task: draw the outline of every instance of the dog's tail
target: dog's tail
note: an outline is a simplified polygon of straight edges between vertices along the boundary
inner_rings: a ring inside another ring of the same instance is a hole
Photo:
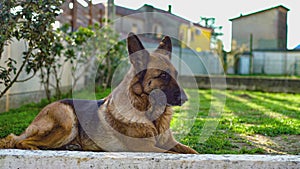
[[[15,148],[16,142],[16,138],[17,136],[13,134],[11,134],[6,137],[2,139],[0,139],[0,149],[6,149]]]

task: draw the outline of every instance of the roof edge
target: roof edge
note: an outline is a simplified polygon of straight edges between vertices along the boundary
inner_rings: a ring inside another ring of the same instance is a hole
[[[241,14],[239,17],[236,17],[234,18],[228,20],[231,21],[245,17],[253,15],[264,12],[278,8],[283,8],[288,11],[290,11],[290,9],[282,5],[278,5],[270,8],[265,9],[255,12],[244,15]]]

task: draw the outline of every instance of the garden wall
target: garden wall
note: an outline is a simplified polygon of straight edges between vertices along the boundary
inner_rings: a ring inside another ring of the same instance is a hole
[[[199,88],[202,89],[212,89],[212,81],[213,83],[213,88],[217,88],[235,90],[250,90],[254,91],[275,92],[296,93],[300,93],[300,79],[271,78],[255,77],[233,77],[213,76],[198,76],[194,77],[186,76],[181,76],[180,81],[184,82],[184,87],[195,86],[195,84],[187,84],[194,81],[189,78],[195,78]],[[10,108],[16,108],[23,104],[31,102],[38,102],[41,98],[45,98],[45,93],[40,88],[39,90],[27,92],[19,93],[10,93]],[[0,112],[5,111],[6,103],[6,96],[0,99]]]
[[[207,89],[211,89],[213,84],[214,88],[218,88],[236,90],[249,90],[256,91],[273,92],[296,93],[300,93],[300,79],[296,79],[276,78],[252,77],[233,77],[213,76],[196,76],[195,78],[197,82],[199,88]],[[191,77],[187,76],[184,76],[179,79],[183,82],[189,82]],[[190,86],[187,84],[185,84],[185,86]]]
[[[203,155],[165,154],[159,153],[103,153],[87,152],[65,151],[39,151],[17,150],[0,150],[0,168],[17,168],[21,169],[26,168],[44,168],[42,169],[53,168],[76,169],[95,168],[99,169],[106,168],[145,168],[166,169],[171,168],[182,169],[180,168],[189,169],[215,169],[213,168],[248,169],[252,168],[259,169],[292,168],[300,168],[300,156],[284,155],[275,155],[277,156],[264,155]]]
[[[17,108],[23,105],[30,103],[36,103],[40,102],[43,98],[47,98],[45,91],[42,89],[38,90],[32,91],[13,93],[9,93],[9,96],[7,94],[0,98],[0,113],[3,112],[4,112],[8,109],[6,108],[9,107],[9,109]],[[70,91],[72,86],[65,86],[60,88],[63,93]],[[56,92],[52,89],[51,92],[52,94]],[[6,97],[8,96],[8,98]]]
[[[27,81],[19,83],[14,83],[12,87],[6,93],[3,97],[0,98],[0,113],[5,111],[11,108],[17,108],[24,104],[34,102],[39,102],[42,98],[46,98],[46,93],[45,95],[44,87],[41,83],[41,80],[38,72],[34,77]],[[17,61],[17,67],[20,67],[22,60],[22,52],[26,50],[26,46],[27,46],[26,42],[22,40],[20,41],[13,40],[13,43],[9,44],[10,45],[5,46],[3,56],[0,61],[0,65],[5,67],[5,63],[3,61],[7,60],[8,58],[12,58]],[[62,77],[60,86],[62,91],[69,91],[72,86],[72,77],[71,72],[72,68],[70,63],[66,63],[62,69],[60,70],[59,75]],[[25,71],[20,74],[19,79],[25,79],[30,76]],[[84,78],[81,78],[77,83],[78,88],[84,86]],[[53,85],[55,81],[53,78],[50,78],[50,83]],[[4,90],[4,85],[0,85],[0,91]],[[52,91],[52,94],[55,93],[53,87],[51,87]]]

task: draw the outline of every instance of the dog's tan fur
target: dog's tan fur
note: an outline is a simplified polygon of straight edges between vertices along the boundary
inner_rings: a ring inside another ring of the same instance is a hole
[[[172,110],[171,105],[181,105],[182,100],[178,100],[178,93],[183,92],[176,81],[177,73],[170,61],[172,49],[171,41],[169,37],[165,37],[160,44],[156,51],[149,53],[145,50],[136,35],[130,34],[127,39],[129,56],[132,66],[122,82],[112,92],[108,97],[104,99],[104,104],[99,107],[97,115],[101,124],[106,124],[108,125],[94,126],[94,130],[86,132],[72,106],[58,101],[50,104],[43,108],[37,116],[24,132],[19,136],[11,134],[0,141],[0,148],[37,149],[69,149],[99,151],[127,151],[158,152],[181,153],[189,153],[194,154],[198,152],[178,142],[174,139],[170,129],[170,123],[172,116]],[[154,97],[150,98],[151,92],[156,89],[159,89],[166,92],[168,105],[155,104],[163,101]],[[96,133],[97,127],[105,132],[105,136],[99,138],[97,134],[91,136],[89,133]],[[170,76],[161,75],[166,71]],[[172,93],[177,91],[177,95]]]

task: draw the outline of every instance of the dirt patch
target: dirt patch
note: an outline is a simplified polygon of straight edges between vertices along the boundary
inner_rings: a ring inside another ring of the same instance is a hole
[[[237,96],[248,100],[252,99],[252,97],[250,95],[246,94],[241,94]]]
[[[252,146],[264,149],[267,154],[300,154],[300,135],[283,135],[275,137],[270,137],[257,134],[250,136],[241,135],[243,136],[239,136],[251,143],[246,146],[250,147],[252,147]],[[237,146],[245,146],[244,144],[237,144]]]

